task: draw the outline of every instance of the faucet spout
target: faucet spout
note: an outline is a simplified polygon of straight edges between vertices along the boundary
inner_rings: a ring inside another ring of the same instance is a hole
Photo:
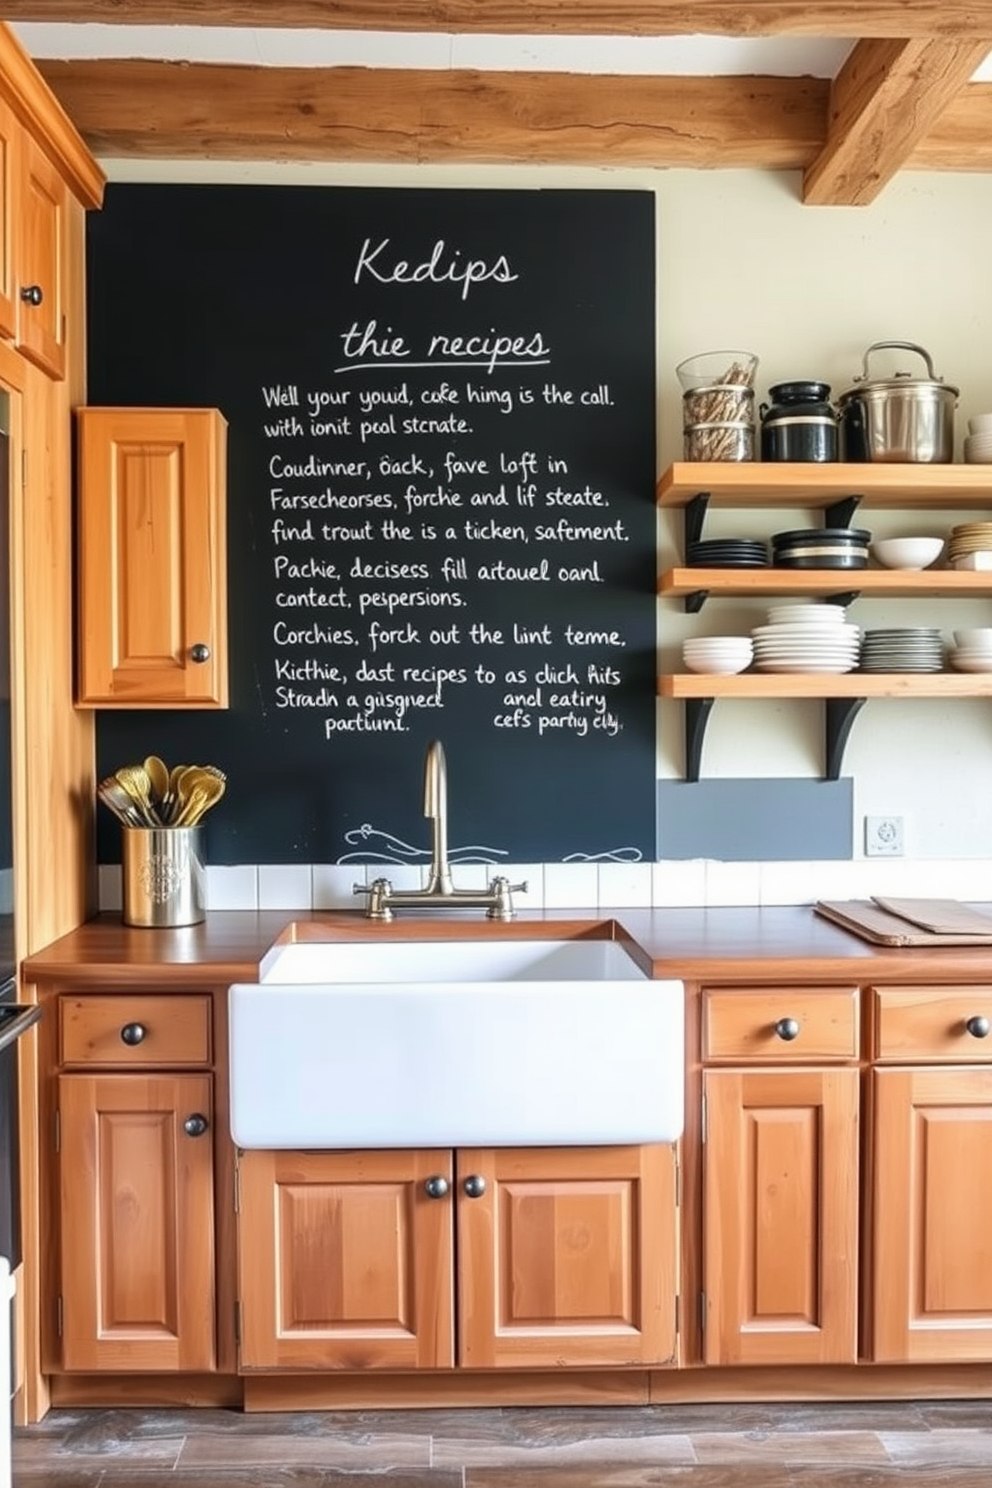
[[[486,889],[455,889],[448,859],[447,834],[447,775],[445,753],[439,740],[428,745],[425,759],[423,807],[424,814],[431,822],[431,862],[427,884],[422,889],[394,889],[386,877],[378,877],[370,884],[355,884],[353,893],[367,896],[366,917],[385,922],[392,920],[394,908],[412,908],[423,907],[447,910],[454,908],[485,908],[487,919],[508,921],[516,917],[511,897],[514,891],[527,892],[527,882],[512,885],[506,876],[494,876]]]
[[[426,892],[446,895],[453,893],[453,883],[448,860],[447,837],[447,773],[444,749],[440,741],[432,741],[428,746],[425,759],[423,814],[432,822],[431,845],[431,861]]]

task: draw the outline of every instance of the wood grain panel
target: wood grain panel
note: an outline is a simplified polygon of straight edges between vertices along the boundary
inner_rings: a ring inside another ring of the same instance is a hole
[[[856,1359],[856,1294],[858,1214],[858,1070],[708,1070],[703,1077],[706,1109],[703,1218],[705,1317],[704,1354],[706,1364],[851,1363]]]
[[[135,1068],[209,1063],[211,1055],[211,999],[207,996],[135,996],[122,1003],[121,998],[65,995],[59,999],[58,1010],[62,1062],[66,1064],[95,1064]],[[145,1033],[138,1044],[129,1044],[121,1038],[125,1025],[140,1025]]]
[[[466,1149],[457,1153],[459,1363],[467,1367],[493,1367],[663,1363],[675,1354],[675,1165],[673,1148],[656,1144],[639,1147],[516,1150]],[[482,1176],[486,1189],[480,1197],[468,1197],[464,1185],[469,1176]]]
[[[661,5],[647,0],[612,0],[433,0],[428,8],[419,0],[337,0],[329,7],[325,0],[155,0],[8,0],[3,11],[12,20],[265,27],[269,26],[395,31],[511,33],[756,36],[778,34],[849,37],[865,34],[877,36],[983,36],[991,32],[986,7],[961,0],[831,0],[830,5],[811,8],[805,0],[756,0],[744,7],[727,0],[665,0]]]
[[[368,1152],[246,1152],[239,1158],[241,1368],[352,1369],[449,1367],[453,1361],[451,1197],[429,1198],[423,1184],[431,1176],[451,1177],[451,1153],[413,1150]]]
[[[855,1059],[858,1052],[858,996],[856,987],[837,989],[785,986],[758,991],[706,990],[703,994],[702,1057],[707,1060],[748,1059],[773,1063]],[[776,1030],[781,1020],[793,1020],[799,1025],[796,1036],[785,1040]]]
[[[984,1017],[992,1026],[992,985],[955,988],[942,985],[934,986],[875,988],[872,993],[872,1017],[875,1057],[881,1061],[912,1063],[931,1060],[982,1063],[992,1061],[992,1036],[977,1037],[968,1031],[968,1021],[974,1017]]]
[[[182,1120],[196,1112],[212,1118],[211,1082],[209,1075],[71,1075],[61,1076],[58,1083],[63,1142],[61,1150],[63,1363],[66,1370],[211,1370],[215,1362],[214,1327],[213,1163],[210,1137],[186,1135]]]
[[[874,1072],[873,1333],[873,1358],[878,1361],[923,1363],[987,1361],[992,1353],[992,1070],[949,1069],[887,1069]]]

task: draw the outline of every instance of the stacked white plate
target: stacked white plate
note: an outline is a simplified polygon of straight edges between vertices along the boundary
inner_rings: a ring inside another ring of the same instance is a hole
[[[846,622],[845,611],[839,606],[823,604],[773,606],[769,611],[769,624],[755,628],[752,632],[755,666],[758,671],[782,673],[842,673],[854,670],[858,663],[860,651],[860,629]]]
[[[992,433],[983,432],[972,434],[965,437],[963,447],[964,459],[966,463],[992,463]]]
[[[944,646],[939,629],[927,627],[907,627],[903,628],[873,629],[865,632],[862,648],[860,670],[866,672],[938,672],[943,670]]]
[[[751,661],[753,652],[751,639],[746,636],[725,636],[721,637],[702,637],[687,639],[683,644],[683,659],[688,670],[694,673],[731,675],[744,671]]]
[[[956,670],[968,672],[992,672],[992,628],[985,627],[953,632],[955,645],[948,650],[948,658],[952,667]]]

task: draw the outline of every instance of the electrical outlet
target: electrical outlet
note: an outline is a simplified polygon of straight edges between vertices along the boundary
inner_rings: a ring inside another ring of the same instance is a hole
[[[902,856],[904,851],[904,827],[903,818],[898,816],[867,816],[865,820],[865,852],[867,856]]]

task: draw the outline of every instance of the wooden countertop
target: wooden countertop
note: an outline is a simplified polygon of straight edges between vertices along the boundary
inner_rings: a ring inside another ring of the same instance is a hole
[[[992,947],[887,948],[875,946],[815,914],[811,905],[804,906],[681,908],[523,911],[510,925],[487,921],[480,915],[456,911],[400,915],[390,924],[371,923],[360,911],[215,911],[201,925],[169,930],[124,927],[119,914],[103,913],[24,960],[24,980],[46,983],[66,979],[106,989],[176,983],[178,970],[184,967],[183,983],[214,986],[255,979],[261,957],[291,924],[301,926],[302,936],[347,940],[564,937],[592,935],[631,939],[649,961],[655,977],[745,984],[796,979],[809,983],[841,981],[980,982],[992,978]]]

